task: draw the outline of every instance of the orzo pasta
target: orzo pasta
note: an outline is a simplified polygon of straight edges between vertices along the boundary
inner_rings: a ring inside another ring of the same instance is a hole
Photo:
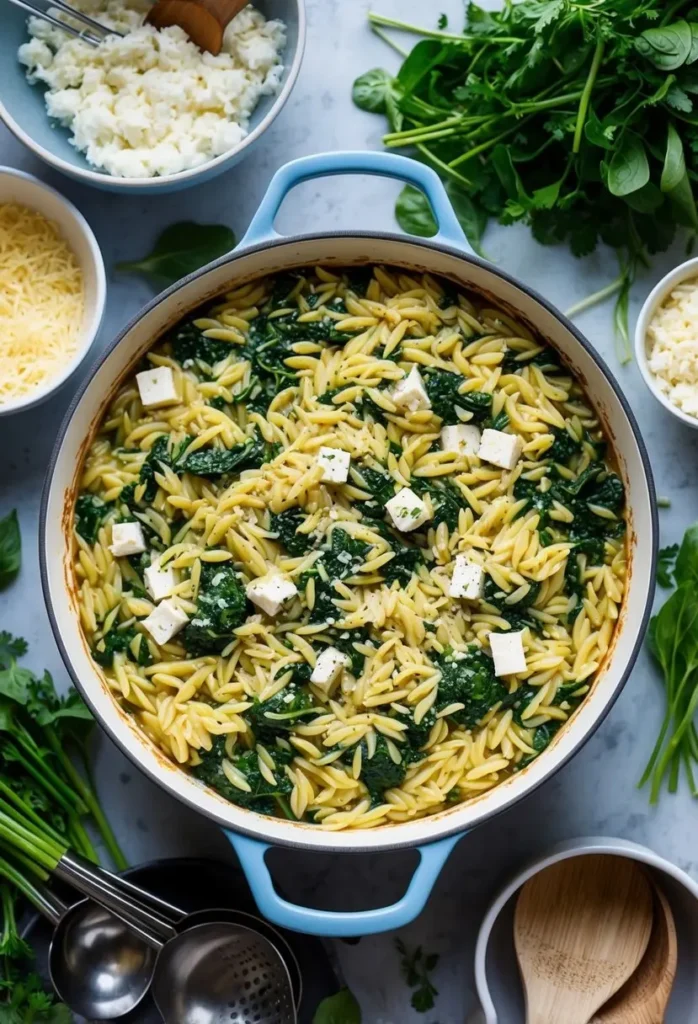
[[[99,427],[85,461],[76,509],[75,572],[84,631],[114,694],[161,750],[238,805],[316,823],[327,829],[370,827],[429,814],[489,789],[537,756],[587,693],[610,644],[623,597],[626,565],[623,485],[612,469],[602,429],[579,384],[550,348],[503,312],[443,281],[386,267],[338,273],[319,267],[243,285],[178,326],[122,385]]]

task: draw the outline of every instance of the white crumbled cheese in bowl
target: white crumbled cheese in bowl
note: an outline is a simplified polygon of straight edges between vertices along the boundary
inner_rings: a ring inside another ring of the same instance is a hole
[[[658,388],[673,405],[690,416],[698,417],[698,277],[676,286],[665,300],[656,310],[647,328],[648,350],[648,364]]]
[[[28,81],[46,84],[45,102],[49,116],[71,130],[71,143],[84,154],[90,164],[114,176],[130,178],[177,174],[205,163],[235,147],[247,134],[249,120],[262,95],[278,93],[283,67],[280,57],[285,44],[285,25],[279,21],[267,20],[251,6],[244,8],[228,25],[220,55],[200,51],[178,26],[161,30],[143,24],[149,5],[133,0],[71,0],[71,4],[124,36],[109,35],[96,48],[33,16],[27,21],[31,40],[19,47],[18,60],[26,66]]]

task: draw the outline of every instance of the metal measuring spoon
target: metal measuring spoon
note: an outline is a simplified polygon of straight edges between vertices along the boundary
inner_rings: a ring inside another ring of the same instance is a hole
[[[150,987],[160,944],[117,918],[107,910],[87,898],[69,907],[46,888],[37,889],[39,898],[34,901],[37,908],[55,928],[49,948],[49,975],[56,993],[72,1012],[91,1020],[112,1020],[127,1014],[141,1002]]]
[[[295,1024],[297,1020],[290,975],[283,959],[274,945],[263,936],[249,928],[228,923],[207,923],[193,926],[167,942],[163,947],[157,962],[151,993],[166,1024]]]

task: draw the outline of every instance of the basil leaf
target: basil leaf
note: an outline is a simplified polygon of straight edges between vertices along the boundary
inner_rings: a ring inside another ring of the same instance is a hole
[[[16,509],[0,521],[0,589],[6,588],[16,577],[19,571],[21,563],[21,538]]]
[[[222,225],[207,225],[190,222],[178,222],[166,228],[159,236],[150,254],[138,260],[116,263],[116,269],[122,272],[144,274],[154,279],[160,284],[169,285],[192,273],[208,263],[231,251],[235,245],[235,235],[229,227]]]
[[[693,35],[689,24],[684,20],[680,20],[670,25],[647,29],[640,36],[636,41],[636,47],[639,53],[648,59],[657,67],[663,70],[673,70],[683,65],[689,59],[693,45]]]
[[[381,68],[375,68],[366,72],[355,80],[352,92],[353,103],[362,110],[374,113],[386,113],[388,97],[392,92],[393,77],[385,70]]]
[[[344,988],[335,994],[323,1000],[319,1005],[313,1017],[312,1024],[361,1024],[362,1020],[361,1010],[356,999],[348,989]]]
[[[622,136],[619,146],[614,152],[608,167],[608,188],[613,195],[621,197],[636,191],[643,187],[649,180],[649,165],[644,145],[639,137],[629,131]]]

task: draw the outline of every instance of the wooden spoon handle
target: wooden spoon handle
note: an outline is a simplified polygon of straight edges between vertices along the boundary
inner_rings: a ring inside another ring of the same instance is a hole
[[[228,24],[247,4],[247,0],[157,0],[147,15],[146,22],[159,29],[175,26],[181,27],[198,47],[215,55],[219,53],[222,47],[224,31]]]

